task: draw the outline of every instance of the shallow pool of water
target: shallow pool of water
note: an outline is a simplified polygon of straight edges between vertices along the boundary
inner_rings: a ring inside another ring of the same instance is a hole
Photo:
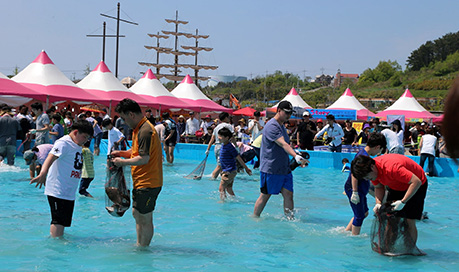
[[[362,235],[355,237],[343,232],[352,215],[347,199],[342,193],[346,174],[334,169],[305,168],[294,170],[294,194],[296,217],[295,221],[286,221],[283,216],[281,196],[272,196],[260,219],[251,218],[254,204],[259,194],[259,172],[255,170],[253,176],[238,173],[234,187],[237,199],[219,204],[218,181],[208,179],[215,165],[213,157],[209,159],[204,178],[200,180],[190,180],[182,178],[194,169],[200,161],[177,160],[173,166],[164,165],[164,185],[154,213],[155,233],[150,249],[140,250],[135,246],[136,240],[135,225],[130,210],[121,218],[113,218],[104,210],[105,200],[104,196],[105,164],[102,156],[95,159],[97,177],[88,190],[95,198],[77,197],[72,227],[66,229],[65,239],[57,240],[49,238],[50,217],[48,204],[42,190],[28,184],[28,172],[22,158],[18,158],[16,167],[0,167],[0,264],[0,270],[41,271],[233,271],[333,271],[459,271],[459,217],[456,209],[459,196],[457,181],[452,178],[430,178],[425,208],[431,218],[418,223],[419,238],[418,246],[428,254],[422,257],[404,257],[392,258],[379,255],[371,250],[369,237],[372,215],[363,223]],[[370,196],[369,203],[371,211],[374,201]]]

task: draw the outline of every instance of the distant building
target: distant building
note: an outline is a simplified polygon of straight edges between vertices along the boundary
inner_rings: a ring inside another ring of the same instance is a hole
[[[317,75],[314,80],[310,81],[313,82],[321,84],[321,86],[330,86],[332,82],[334,77],[331,75],[327,75],[323,74],[321,75]]]
[[[359,78],[359,74],[342,74],[339,68],[338,71],[335,77],[333,85],[335,88],[339,88],[345,81],[346,80],[351,80],[352,83],[357,83]]]
[[[133,78],[129,77],[126,77],[122,79],[121,82],[126,88],[129,88],[133,86],[136,82],[137,81]]]
[[[218,83],[222,82],[225,83],[238,82],[243,80],[247,80],[247,77],[239,76],[223,76],[217,75],[219,76],[210,76],[210,78],[208,81],[207,85],[210,87],[214,87],[218,85]]]

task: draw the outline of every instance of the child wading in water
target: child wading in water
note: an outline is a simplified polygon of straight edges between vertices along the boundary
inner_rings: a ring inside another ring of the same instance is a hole
[[[62,237],[64,234],[64,229],[71,226],[76,194],[81,176],[81,170],[83,166],[82,148],[83,144],[89,140],[93,134],[93,127],[88,121],[80,120],[73,124],[70,133],[57,140],[50,152],[42,167],[40,174],[31,180],[30,184],[35,184],[41,188],[46,182],[45,190],[48,200],[52,219],[50,229],[51,237]]]
[[[226,193],[234,197],[233,185],[235,176],[237,175],[237,171],[236,160],[243,166],[247,174],[252,175],[251,171],[246,165],[236,149],[230,141],[232,134],[230,130],[226,128],[223,128],[218,131],[218,136],[219,140],[222,144],[220,152],[220,160],[222,172],[220,186],[219,185],[220,198],[223,202],[227,197]]]
[[[79,194],[88,197],[94,197],[90,194],[86,190],[95,176],[94,167],[94,158],[93,154],[89,148],[91,141],[87,141],[84,145],[82,149],[83,163],[82,174],[82,178],[80,182],[79,190]]]
[[[345,192],[349,199],[349,203],[352,209],[354,216],[352,217],[345,230],[352,232],[352,235],[359,235],[364,220],[368,215],[367,195],[370,188],[370,182],[366,179],[358,179],[350,172],[344,187]],[[354,159],[361,155],[368,156],[374,156],[380,153],[384,149],[386,148],[386,138],[380,133],[371,133],[368,140],[366,147],[357,153]]]

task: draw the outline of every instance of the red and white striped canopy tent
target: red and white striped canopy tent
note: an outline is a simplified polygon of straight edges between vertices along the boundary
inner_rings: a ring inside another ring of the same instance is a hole
[[[42,101],[46,101],[46,95],[39,93],[28,88],[8,78],[4,74],[0,73],[0,103],[5,103],[10,106],[15,107],[19,106],[31,101],[32,99],[36,99]]]
[[[104,102],[104,99],[96,96],[78,87],[60,71],[52,61],[44,50],[43,50],[34,61],[30,64],[18,74],[11,79],[39,93],[46,95],[49,103],[64,101],[73,101],[80,104],[87,104],[92,102],[99,103]]]
[[[292,88],[286,96],[274,106],[273,105],[272,109],[277,109],[277,107],[281,101],[289,101],[295,109],[296,106],[297,107],[307,109],[312,109],[312,107],[307,104],[301,97],[297,92],[295,88]]]
[[[199,88],[195,85],[193,81],[188,74],[182,81],[171,93],[178,98],[184,101],[193,107],[192,109],[196,111],[203,112],[211,111],[220,112],[227,112],[231,113],[233,110],[222,106],[216,103],[203,94]]]
[[[159,104],[159,110],[166,109],[189,109],[193,108],[192,106],[171,94],[155,76],[151,70],[152,69],[148,69],[140,80],[133,85],[129,90],[149,101]]]
[[[367,120],[369,116],[370,117],[376,116],[375,115],[375,114],[367,109],[356,99],[349,88],[347,88],[340,98],[327,108],[328,109],[341,110],[339,109],[348,110],[356,110],[357,112],[357,119],[362,120]]]
[[[383,119],[387,118],[387,115],[405,115],[405,122],[410,122],[414,119],[432,120],[434,123],[442,119],[434,115],[428,111],[421,105],[416,100],[408,89],[406,89],[402,96],[389,107],[383,111],[377,113],[376,116],[378,117],[382,117]]]

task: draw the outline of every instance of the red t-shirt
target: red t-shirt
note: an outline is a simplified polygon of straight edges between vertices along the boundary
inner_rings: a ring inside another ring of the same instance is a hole
[[[423,169],[415,162],[409,158],[403,155],[397,154],[389,154],[381,156],[375,158],[376,166],[378,171],[378,175],[375,181],[371,181],[374,185],[383,184],[394,190],[401,191],[406,191],[409,186],[409,182],[411,179],[413,174],[417,176],[421,181],[423,185],[427,180],[426,176]]]

